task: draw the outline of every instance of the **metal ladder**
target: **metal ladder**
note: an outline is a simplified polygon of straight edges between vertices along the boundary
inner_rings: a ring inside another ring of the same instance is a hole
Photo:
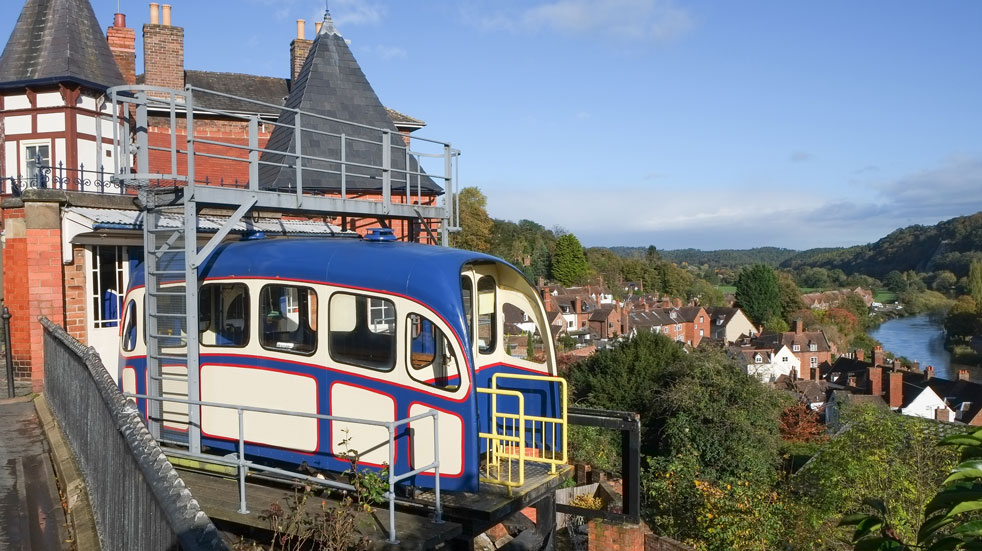
[[[199,401],[197,378],[198,352],[198,279],[196,259],[198,254],[197,241],[197,208],[193,201],[186,201],[184,195],[189,187],[166,189],[142,189],[139,196],[144,205],[144,235],[146,287],[147,394]],[[164,421],[169,421],[172,426],[186,426],[189,448],[192,453],[200,453],[200,408],[188,404],[186,412],[176,411],[173,405],[169,408],[158,401],[148,401],[148,417],[151,433],[159,440]]]

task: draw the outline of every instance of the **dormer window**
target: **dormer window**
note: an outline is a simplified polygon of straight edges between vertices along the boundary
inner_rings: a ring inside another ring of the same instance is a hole
[[[677,315],[675,311],[671,311],[670,314],[670,318],[674,320],[676,319]]]
[[[757,354],[754,358],[755,363],[762,363],[763,359],[762,359],[761,355]]]
[[[810,343],[809,346],[809,350],[813,352],[816,351],[817,351],[817,344],[815,343]]]
[[[792,348],[794,352],[799,352],[801,348],[799,344],[794,344]]]
[[[718,319],[717,320],[717,324],[718,326],[722,326],[724,323],[724,318],[720,318]]]

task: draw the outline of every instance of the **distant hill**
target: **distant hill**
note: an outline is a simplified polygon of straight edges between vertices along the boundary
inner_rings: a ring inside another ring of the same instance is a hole
[[[807,266],[843,270],[846,274],[861,273],[881,279],[892,270],[903,271],[932,272],[942,270],[949,270],[959,277],[966,276],[972,259],[982,260],[982,211],[972,215],[954,218],[931,226],[915,225],[900,229],[873,243],[841,249],[815,249],[803,251],[781,262],[779,267],[794,269]]]
[[[706,264],[718,268],[736,268],[757,263],[763,263],[774,267],[800,253],[796,250],[773,247],[759,247],[745,250],[729,249],[706,251],[691,248],[672,250],[659,250],[658,252],[663,259],[679,264],[684,263],[696,266]],[[610,247],[611,251],[620,256],[628,258],[644,257],[648,247]]]

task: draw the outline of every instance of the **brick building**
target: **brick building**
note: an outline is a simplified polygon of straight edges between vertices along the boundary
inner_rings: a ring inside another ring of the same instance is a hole
[[[130,270],[142,257],[141,219],[132,192],[112,185],[113,126],[119,122],[103,98],[107,88],[130,83],[182,89],[188,85],[229,95],[203,95],[198,108],[218,112],[211,116],[195,116],[194,138],[247,144],[249,118],[269,127],[259,134],[261,148],[269,145],[283,105],[389,130],[408,145],[409,133],[425,124],[383,106],[328,16],[314,41],[304,39],[302,24],[292,45],[291,79],[187,70],[184,66],[184,30],[172,24],[170,7],[151,4],[149,23],[143,26],[145,74],[135,75],[135,31],[126,26],[126,17],[119,13],[104,36],[88,0],[27,0],[0,58],[0,180],[3,184],[3,296],[12,313],[12,354],[18,378],[31,378],[38,389],[43,381],[42,330],[35,320],[42,315],[66,327],[73,336],[99,350],[114,378],[120,294],[126,290]],[[358,231],[381,224],[378,220],[331,218],[282,219],[259,213],[252,222],[274,234],[330,234],[346,228]],[[247,164],[221,158],[197,162],[195,177],[199,183],[244,186],[249,176]],[[409,186],[425,190],[412,199],[431,205],[442,192],[407,152],[404,166],[417,172],[417,180],[392,185],[393,201],[410,201]],[[151,146],[171,140],[171,119],[151,113],[148,130]],[[402,239],[423,240],[420,221],[396,220],[391,226]],[[347,187],[345,197],[371,199],[381,194],[377,186]],[[247,156],[239,149],[205,144],[197,152]],[[149,165],[170,172],[167,153],[153,152]],[[221,226],[221,213],[202,217],[202,231]],[[338,195],[341,188],[321,181],[320,194]],[[329,58],[342,59],[343,70],[330,73]],[[177,134],[187,133],[184,119],[176,119]],[[329,77],[341,85],[335,89],[324,85]]]

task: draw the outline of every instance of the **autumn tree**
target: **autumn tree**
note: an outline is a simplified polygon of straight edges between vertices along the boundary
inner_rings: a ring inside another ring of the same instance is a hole
[[[739,306],[756,325],[780,317],[781,311],[781,300],[779,284],[774,270],[770,267],[763,264],[756,264],[741,270],[736,282],[736,301]]]
[[[494,223],[487,213],[486,208],[487,199],[477,187],[464,187],[457,193],[457,200],[459,204],[459,215],[461,230],[451,235],[451,246],[458,248],[481,252],[490,252],[492,247],[492,228]]]
[[[563,285],[568,286],[581,281],[587,275],[589,268],[582,246],[574,234],[566,234],[557,239],[552,259],[552,275],[554,279]]]

